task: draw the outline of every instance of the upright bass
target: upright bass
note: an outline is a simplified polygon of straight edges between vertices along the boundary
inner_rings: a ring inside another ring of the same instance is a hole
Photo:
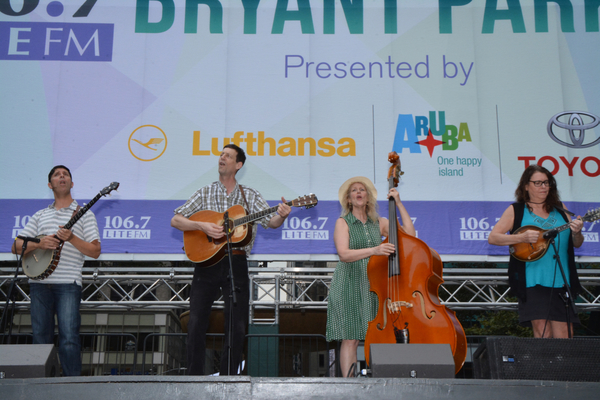
[[[365,357],[369,364],[370,343],[418,343],[449,344],[453,355],[456,374],[462,367],[466,358],[467,346],[465,333],[454,312],[441,305],[438,295],[438,290],[442,281],[443,266],[439,255],[421,240],[405,233],[398,223],[395,200],[390,197],[389,210],[389,236],[384,240],[395,245],[397,251],[389,256],[372,256],[369,261],[367,271],[370,284],[370,290],[376,294],[379,302],[377,315],[375,319],[369,322],[364,345]],[[399,157],[396,151],[388,154],[388,159],[392,164],[388,173],[389,189],[396,187],[401,174]]]

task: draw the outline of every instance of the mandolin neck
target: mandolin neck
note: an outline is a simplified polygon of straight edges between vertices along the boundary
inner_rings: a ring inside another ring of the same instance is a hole
[[[590,222],[595,220],[599,218],[597,212],[591,212],[589,213],[588,213],[582,217],[578,217],[577,219],[581,220],[584,222]],[[558,233],[570,228],[570,222],[552,229]]]
[[[553,228],[557,231],[555,232],[561,232],[565,230],[570,228],[570,223],[566,223],[568,224],[565,224],[556,228]]]

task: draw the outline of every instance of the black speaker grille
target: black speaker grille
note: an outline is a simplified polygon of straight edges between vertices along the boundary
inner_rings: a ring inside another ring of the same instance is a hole
[[[523,380],[587,381],[600,382],[600,339],[546,339],[503,337],[490,337],[477,351],[474,358],[476,377],[481,378]]]

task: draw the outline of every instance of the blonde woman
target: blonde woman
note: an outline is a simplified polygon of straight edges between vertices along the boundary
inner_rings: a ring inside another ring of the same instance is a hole
[[[377,310],[377,296],[370,291],[366,268],[371,255],[389,255],[395,252],[394,244],[382,243],[382,237],[388,237],[389,220],[378,216],[377,192],[373,184],[368,178],[359,176],[347,180],[339,189],[339,198],[342,208],[342,214],[335,224],[334,241],[340,261],[335,270],[331,285],[328,303],[327,326],[326,333],[328,341],[341,341],[340,364],[343,377],[351,376],[357,361],[357,349],[360,341],[364,340],[369,321],[375,318]],[[408,234],[415,236],[415,229],[410,216],[401,201],[397,190],[392,187],[387,196],[388,198],[393,197],[397,206],[404,231]]]

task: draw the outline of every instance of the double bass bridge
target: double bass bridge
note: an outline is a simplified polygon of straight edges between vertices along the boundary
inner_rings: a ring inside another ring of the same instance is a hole
[[[413,304],[409,302],[405,301],[392,301],[388,298],[386,302],[387,307],[389,312],[392,313],[402,312],[402,307],[411,308],[413,307]]]
[[[388,297],[385,302],[384,308],[387,308],[390,314],[402,313],[402,307],[410,308],[414,307],[412,303],[405,301],[393,301]],[[380,330],[384,330],[387,326],[387,321],[388,323],[387,317],[388,313],[384,311],[383,315],[384,323],[382,328],[379,323],[376,327]]]
[[[394,314],[402,312],[402,307],[409,309],[414,307],[413,303],[406,301],[393,301],[388,297],[385,302],[385,307],[388,311],[383,314],[384,323],[382,328],[378,323],[377,327],[379,330],[383,330],[387,327],[388,317],[387,319],[388,314]],[[420,310],[424,317],[430,320],[436,316],[436,311],[433,310],[428,314],[426,310],[423,295],[419,291],[415,291],[412,295],[413,298],[420,298]]]

